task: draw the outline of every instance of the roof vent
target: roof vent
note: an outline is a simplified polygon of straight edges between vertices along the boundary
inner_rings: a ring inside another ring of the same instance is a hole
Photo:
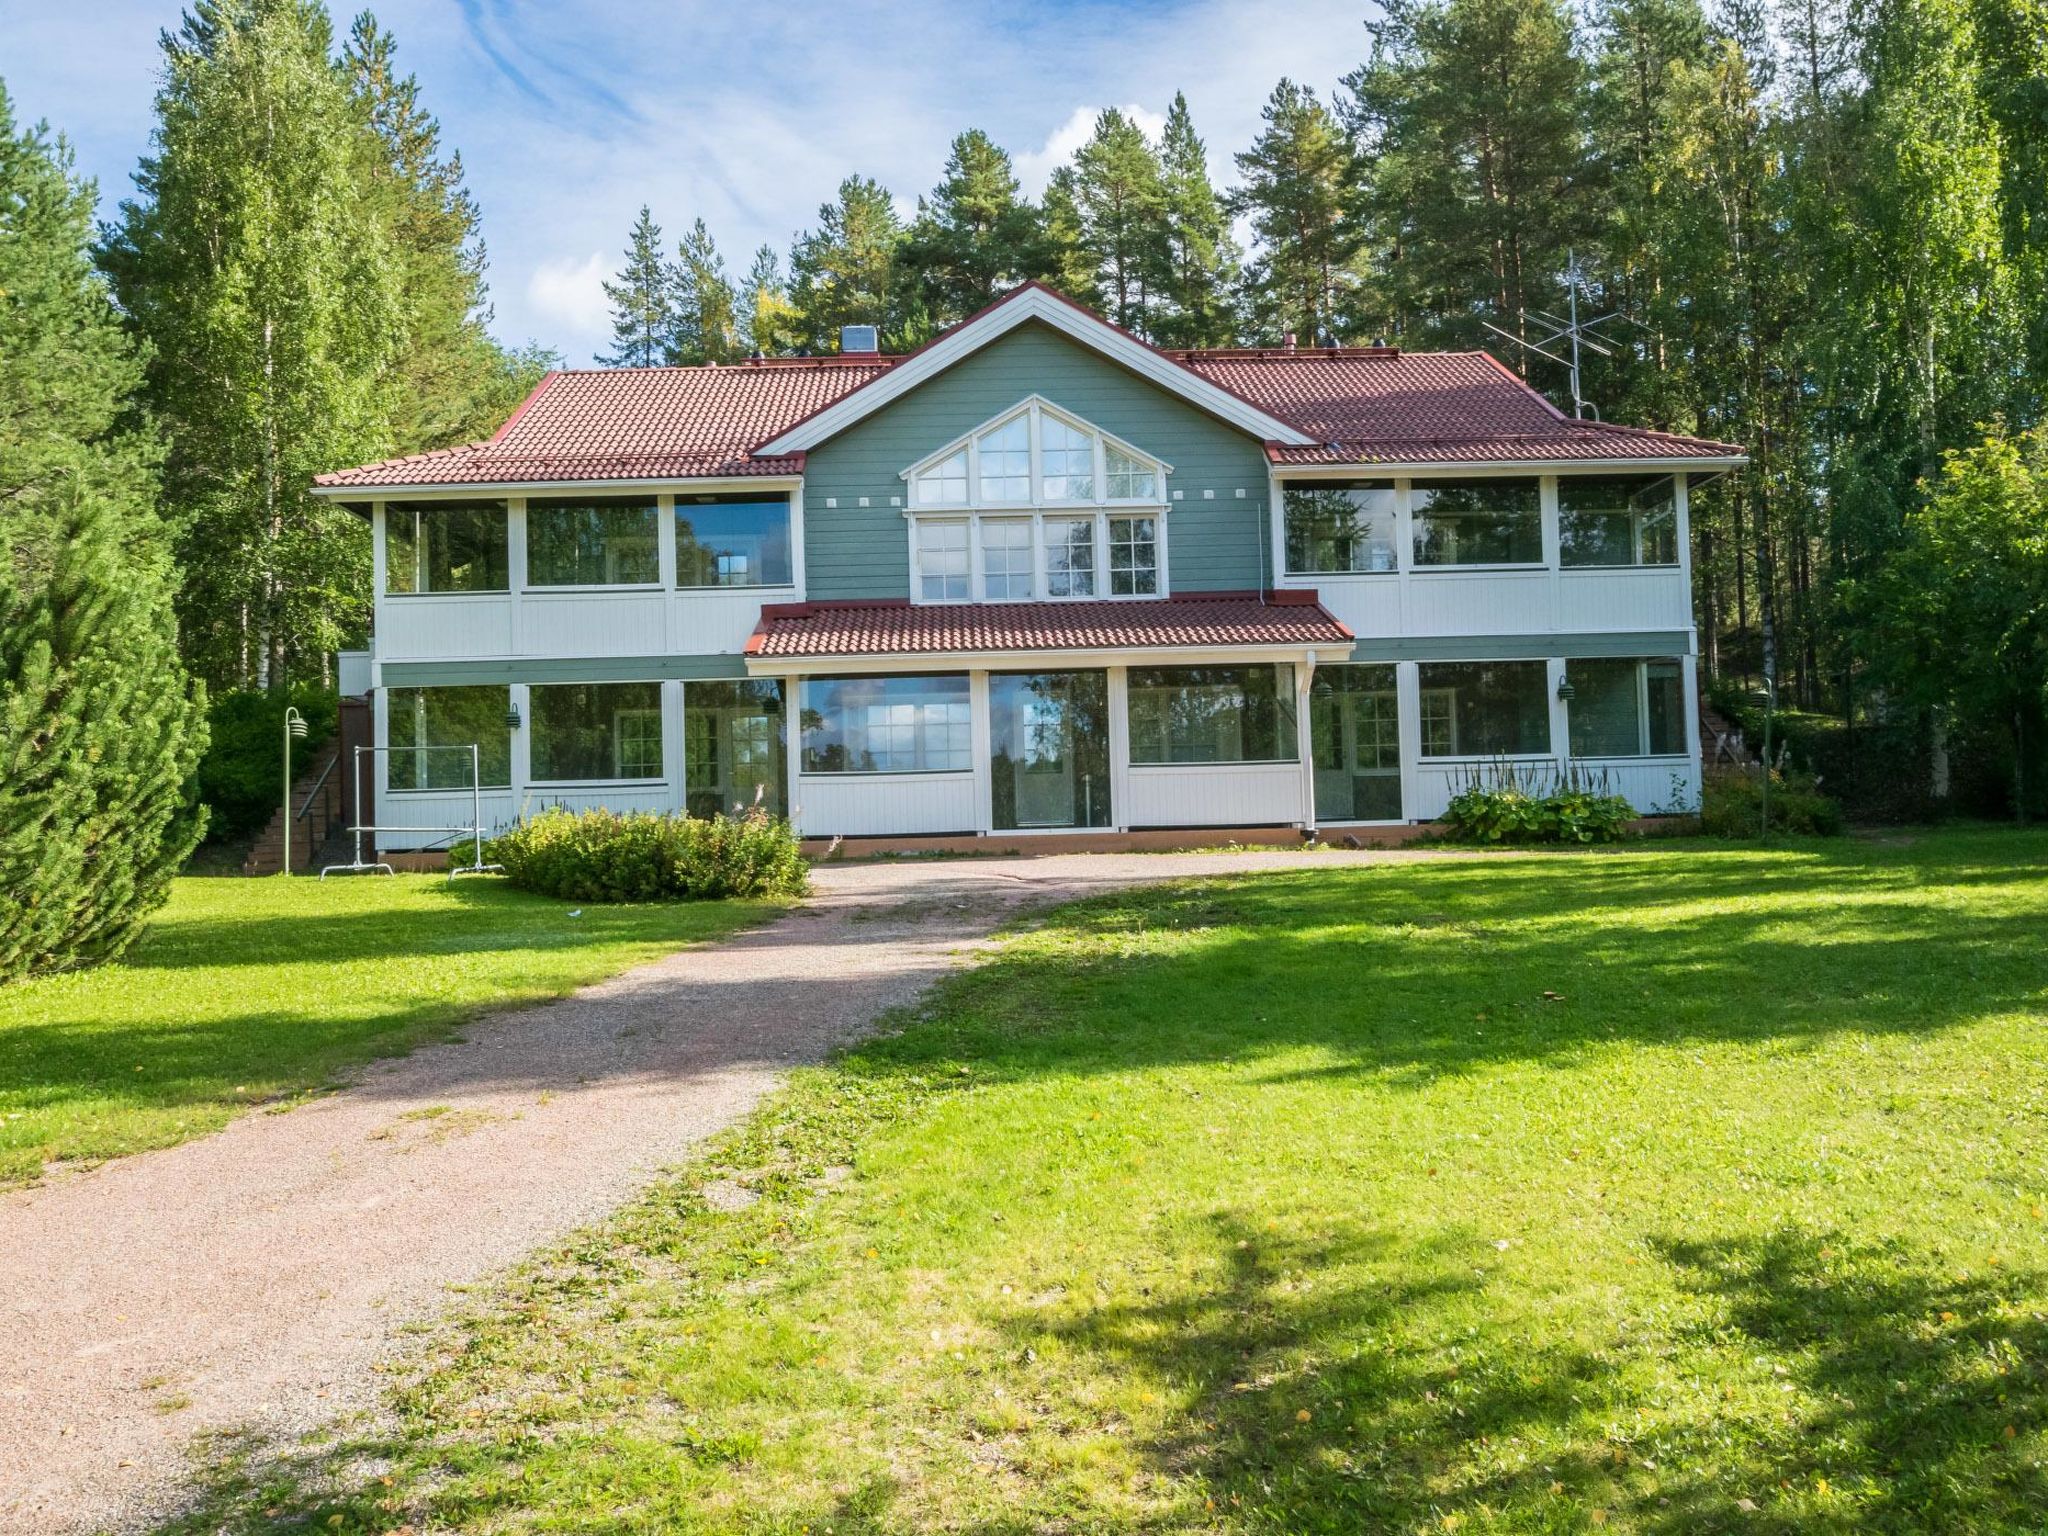
[[[879,350],[877,326],[869,325],[845,325],[840,330],[840,351],[842,355],[875,355]]]

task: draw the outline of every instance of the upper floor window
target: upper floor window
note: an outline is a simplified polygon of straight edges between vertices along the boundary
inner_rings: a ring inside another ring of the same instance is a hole
[[[1162,503],[1167,465],[1034,397],[907,470],[912,508],[987,507],[1013,509],[1060,503]]]
[[[386,592],[394,594],[469,592],[503,593],[509,590],[509,521],[506,501],[388,502],[385,507]]]
[[[1163,591],[1163,536],[1167,465],[1034,397],[905,471],[912,519],[912,594],[922,602],[989,601],[1159,596]]]
[[[678,494],[675,498],[678,587],[751,587],[792,585],[791,500],[786,492],[694,495]]]
[[[1544,557],[1539,491],[1536,479],[1503,478],[1465,481],[1412,482],[1410,497],[1416,567],[1542,565]]]
[[[1561,564],[1566,567],[1676,566],[1678,560],[1674,478],[1667,476],[1603,477],[1561,476],[1558,482]]]
[[[659,581],[658,508],[653,497],[631,498],[530,499],[526,505],[527,583],[533,587],[655,584]]]
[[[1284,492],[1286,567],[1289,574],[1392,572],[1397,569],[1395,490],[1391,480],[1289,485]]]

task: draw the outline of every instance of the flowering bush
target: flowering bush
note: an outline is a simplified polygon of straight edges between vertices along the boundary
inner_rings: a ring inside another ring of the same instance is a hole
[[[557,807],[525,820],[489,843],[486,857],[502,866],[512,885],[560,898],[589,902],[711,899],[803,894],[808,888],[808,867],[791,824],[759,809],[706,819],[644,812],[620,813],[598,808],[579,812]]]

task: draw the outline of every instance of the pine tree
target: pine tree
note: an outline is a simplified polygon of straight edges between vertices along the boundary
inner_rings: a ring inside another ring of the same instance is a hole
[[[1084,222],[1079,204],[1077,172],[1071,164],[1053,170],[1041,203],[1042,236],[1040,268],[1049,286],[1076,303],[1100,311],[1103,302],[1098,284],[1095,258],[1084,242]]]
[[[68,152],[38,129],[18,134],[4,86],[0,86],[0,509],[0,981],[118,954],[167,894],[170,878],[198,840],[204,819],[186,789],[206,740],[203,696],[178,663],[163,529],[153,505],[159,444],[135,422],[128,404],[142,383],[142,354],[124,333],[88,258],[95,189],[71,176]]]
[[[1205,147],[1196,134],[1184,94],[1177,92],[1167,116],[1161,147],[1165,256],[1159,306],[1154,323],[1155,338],[1166,345],[1189,347],[1224,345],[1235,339],[1231,300],[1239,257],[1224,208],[1210,180]]]
[[[943,179],[928,197],[920,198],[918,215],[906,237],[902,259],[919,286],[932,322],[941,327],[959,322],[1036,273],[1041,258],[1037,213],[1021,195],[1010,157],[979,129],[965,132],[954,139]]]
[[[753,354],[763,357],[785,355],[795,348],[796,311],[790,301],[779,258],[773,247],[764,244],[758,248],[740,292],[740,305],[745,343]]]
[[[1307,344],[1335,331],[1356,283],[1355,260],[1362,239],[1354,208],[1357,178],[1353,151],[1338,121],[1310,89],[1283,78],[1262,110],[1265,127],[1250,149],[1234,157],[1245,180],[1228,201],[1232,212],[1249,214],[1258,246],[1248,275],[1249,308],[1271,340],[1291,331]]]
[[[397,451],[416,451],[487,435],[524,395],[529,376],[521,361],[491,338],[480,208],[466,188],[460,153],[442,157],[439,122],[422,106],[417,80],[397,72],[395,39],[366,11],[356,18],[341,57],[352,97],[384,147],[384,163],[373,166],[373,185],[390,204],[386,217],[401,270],[398,281],[405,308],[405,346],[396,366],[395,414],[390,431]]]
[[[791,255],[791,300],[797,315],[796,331],[802,345],[820,353],[836,351],[845,325],[864,324],[878,326],[885,347],[901,346],[914,326],[914,307],[902,289],[898,255],[904,232],[891,197],[877,181],[855,175],[842,181],[835,201],[820,206],[818,228],[799,237]]]
[[[677,325],[672,276],[664,253],[662,231],[652,220],[650,208],[644,203],[629,238],[625,263],[614,280],[602,285],[612,308],[613,350],[596,358],[604,366],[653,366],[669,360]]]
[[[1481,336],[1477,315],[1524,334],[1529,309],[1555,304],[1569,249],[1595,233],[1585,73],[1567,0],[1394,0],[1371,28],[1375,43],[1370,63],[1347,79],[1349,126],[1369,159],[1367,216],[1382,287],[1382,312],[1398,331],[1426,344],[1472,345]]]
[[[737,297],[725,270],[724,263],[703,219],[698,218],[680,244],[677,261],[671,273],[675,325],[666,360],[674,364],[726,363],[741,355],[742,349]]]
[[[1072,188],[1081,223],[1080,244],[1093,260],[1097,285],[1112,323],[1149,337],[1155,293],[1166,278],[1165,193],[1158,156],[1139,125],[1112,107],[1099,114],[1092,136],[1075,155]]]
[[[367,626],[370,578],[368,535],[360,519],[309,494],[313,475],[390,452],[406,338],[405,261],[386,222],[390,199],[375,194],[388,155],[350,96],[323,9],[311,0],[197,0],[178,34],[166,34],[154,142],[103,254],[122,306],[152,346],[147,401],[170,433],[165,499],[180,533],[181,617],[187,661],[206,679],[234,685],[282,686],[287,676],[320,677],[335,646]]]

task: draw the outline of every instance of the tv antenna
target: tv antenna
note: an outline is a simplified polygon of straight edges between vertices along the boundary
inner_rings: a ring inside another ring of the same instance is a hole
[[[1645,330],[1649,328],[1617,309],[1588,319],[1580,319],[1578,300],[1583,279],[1574,251],[1570,251],[1564,276],[1567,293],[1567,314],[1563,316],[1531,307],[1524,314],[1550,329],[1533,340],[1486,321],[1481,322],[1489,331],[1522,348],[1567,367],[1575,417],[1583,419],[1590,410],[1594,420],[1601,420],[1597,409],[1583,395],[1581,385],[1581,347],[1607,357],[1613,356],[1617,341],[1600,333],[1600,328],[1615,320]],[[1569,356],[1550,350],[1561,342],[1568,343]]]

